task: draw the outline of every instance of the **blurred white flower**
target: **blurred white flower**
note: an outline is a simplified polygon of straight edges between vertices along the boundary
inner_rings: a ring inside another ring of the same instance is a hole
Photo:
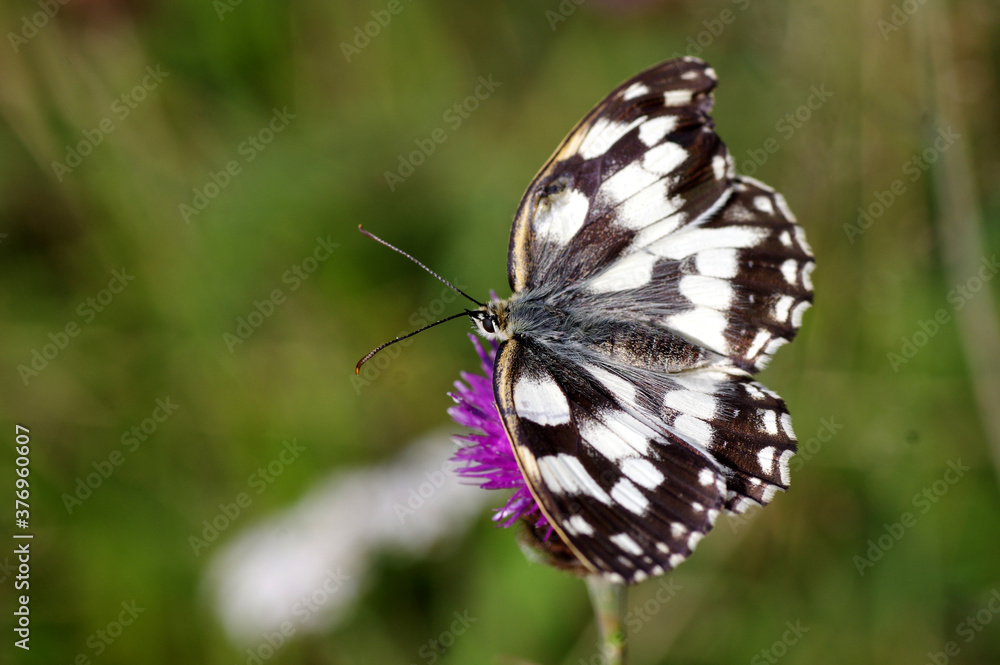
[[[242,643],[260,642],[262,634],[281,630],[287,636],[298,630],[324,630],[336,624],[350,609],[364,585],[370,561],[378,550],[401,550],[420,557],[442,538],[462,534],[492,497],[474,486],[463,485],[453,472],[450,457],[457,451],[447,432],[438,431],[413,442],[397,459],[378,466],[338,471],[290,508],[244,531],[220,548],[207,567],[207,584],[215,609],[232,640]]]

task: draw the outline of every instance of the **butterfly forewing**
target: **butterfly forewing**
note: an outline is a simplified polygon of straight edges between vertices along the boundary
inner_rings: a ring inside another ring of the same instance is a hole
[[[513,291],[567,284],[584,279],[626,250],[635,239],[670,230],[702,216],[727,195],[729,169],[725,148],[713,131],[709,113],[716,74],[702,61],[673,60],[652,68],[623,83],[577,125],[530,184],[522,200],[512,228],[508,266],[509,280]]]

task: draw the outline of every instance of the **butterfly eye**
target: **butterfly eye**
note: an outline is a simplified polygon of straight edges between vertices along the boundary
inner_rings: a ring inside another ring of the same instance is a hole
[[[491,334],[495,333],[495,328],[492,317],[489,317],[482,320],[481,325],[485,332]]]

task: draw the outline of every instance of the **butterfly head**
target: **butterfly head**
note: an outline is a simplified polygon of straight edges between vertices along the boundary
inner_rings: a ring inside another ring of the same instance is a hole
[[[490,340],[507,341],[511,336],[508,331],[509,311],[508,301],[490,301],[480,308],[469,312],[469,316],[480,335]]]

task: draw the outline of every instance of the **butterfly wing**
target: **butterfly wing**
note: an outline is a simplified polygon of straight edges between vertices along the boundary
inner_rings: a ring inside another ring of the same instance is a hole
[[[712,209],[727,192],[729,167],[724,146],[712,130],[712,122],[708,115],[716,82],[714,71],[699,59],[687,58],[668,61],[649,69],[621,84],[576,125],[530,184],[518,208],[511,233],[508,263],[509,286],[516,292],[545,285],[564,284],[586,278],[596,266],[607,264],[632,242],[640,229],[617,222],[641,219],[644,227],[672,227],[675,220],[693,221]]]
[[[511,340],[500,346],[495,363],[494,388],[497,404],[520,467],[535,498],[560,537],[589,569],[632,583],[673,568],[689,555],[702,535],[708,531],[724,504],[725,485],[719,472],[696,451],[682,441],[629,415],[581,368],[554,357],[544,347],[527,340]]]
[[[814,263],[810,249],[783,196],[758,181],[734,174],[728,151],[715,132],[709,115],[716,78],[713,70],[697,58],[683,58],[662,63],[623,83],[577,125],[530,185],[515,216],[509,247],[508,278],[515,293],[533,291],[549,294],[554,307],[606,313],[609,317],[647,322],[674,332],[752,372],[762,369],[776,349],[793,338],[812,299],[811,273]]]

